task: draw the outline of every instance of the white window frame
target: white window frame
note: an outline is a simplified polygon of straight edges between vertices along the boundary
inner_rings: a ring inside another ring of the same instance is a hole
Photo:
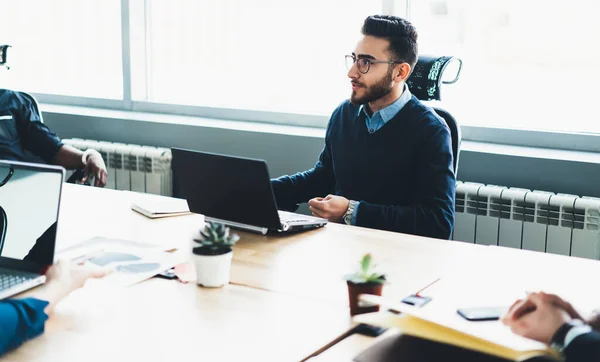
[[[147,25],[146,17],[149,11],[148,0],[121,0],[121,16],[122,32],[123,100],[116,100],[34,93],[39,102],[44,103],[152,113],[171,114],[217,119],[269,123],[298,126],[324,128],[328,120],[327,116],[310,115],[276,112],[181,105],[132,100],[132,77],[135,77],[136,84],[143,84],[142,88],[148,90],[145,84],[151,64],[148,64],[149,59],[147,50],[150,45],[147,28],[141,29],[139,24],[131,25],[130,6],[136,6],[137,14],[143,17],[141,23]],[[600,135],[592,134],[513,129],[494,127],[470,126],[461,126],[463,140],[523,146],[583,151],[600,152]],[[384,14],[406,14],[409,19],[411,2],[416,0],[381,0]],[[142,31],[147,42],[142,45],[144,56],[140,59],[132,59],[131,38],[134,31]],[[141,75],[132,73],[133,63]]]

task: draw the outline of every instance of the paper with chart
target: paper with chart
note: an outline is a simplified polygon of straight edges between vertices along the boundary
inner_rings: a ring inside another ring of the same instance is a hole
[[[108,268],[113,272],[103,279],[122,286],[131,285],[152,277],[168,269],[181,262],[181,255],[173,252],[166,252],[167,248],[141,242],[97,237],[82,242],[66,249],[57,252],[56,259],[67,259],[97,267]]]

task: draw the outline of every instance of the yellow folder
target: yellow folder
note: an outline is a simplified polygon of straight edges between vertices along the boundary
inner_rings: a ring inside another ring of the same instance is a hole
[[[563,358],[559,352],[541,343],[508,333],[495,323],[482,324],[478,322],[471,322],[462,323],[458,320],[454,320],[454,316],[441,317],[432,313],[400,303],[391,303],[384,298],[370,295],[362,295],[361,300],[372,303],[379,304],[383,306],[404,313],[398,314],[387,311],[354,316],[356,322],[388,328],[398,328],[405,334],[441,343],[453,345],[463,348],[480,352],[514,361],[523,361],[536,356],[545,356],[561,362]],[[469,323],[474,328],[469,328]]]

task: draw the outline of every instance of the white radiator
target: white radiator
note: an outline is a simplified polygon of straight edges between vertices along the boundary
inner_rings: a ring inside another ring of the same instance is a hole
[[[455,223],[453,235],[454,240],[487,245],[496,245],[600,260],[600,198],[583,197],[499,186],[457,182]]]
[[[94,149],[101,153],[107,167],[108,177],[106,187],[111,189],[136,191],[166,196],[172,196],[172,188],[171,153],[170,149],[136,145],[79,139],[63,139],[65,144],[75,147],[81,150]]]

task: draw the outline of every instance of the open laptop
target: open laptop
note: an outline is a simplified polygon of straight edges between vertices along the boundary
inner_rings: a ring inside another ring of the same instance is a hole
[[[209,153],[173,148],[173,170],[181,188],[182,195],[187,199],[190,211],[204,215],[206,221],[220,222],[233,227],[266,234],[269,230],[280,232],[295,232],[325,226],[328,220],[300,214],[278,211],[269,176],[266,161]]]
[[[64,173],[64,169],[60,167],[5,161],[0,161],[0,300],[9,297],[44,283],[46,278],[43,273],[54,261],[58,215]]]

